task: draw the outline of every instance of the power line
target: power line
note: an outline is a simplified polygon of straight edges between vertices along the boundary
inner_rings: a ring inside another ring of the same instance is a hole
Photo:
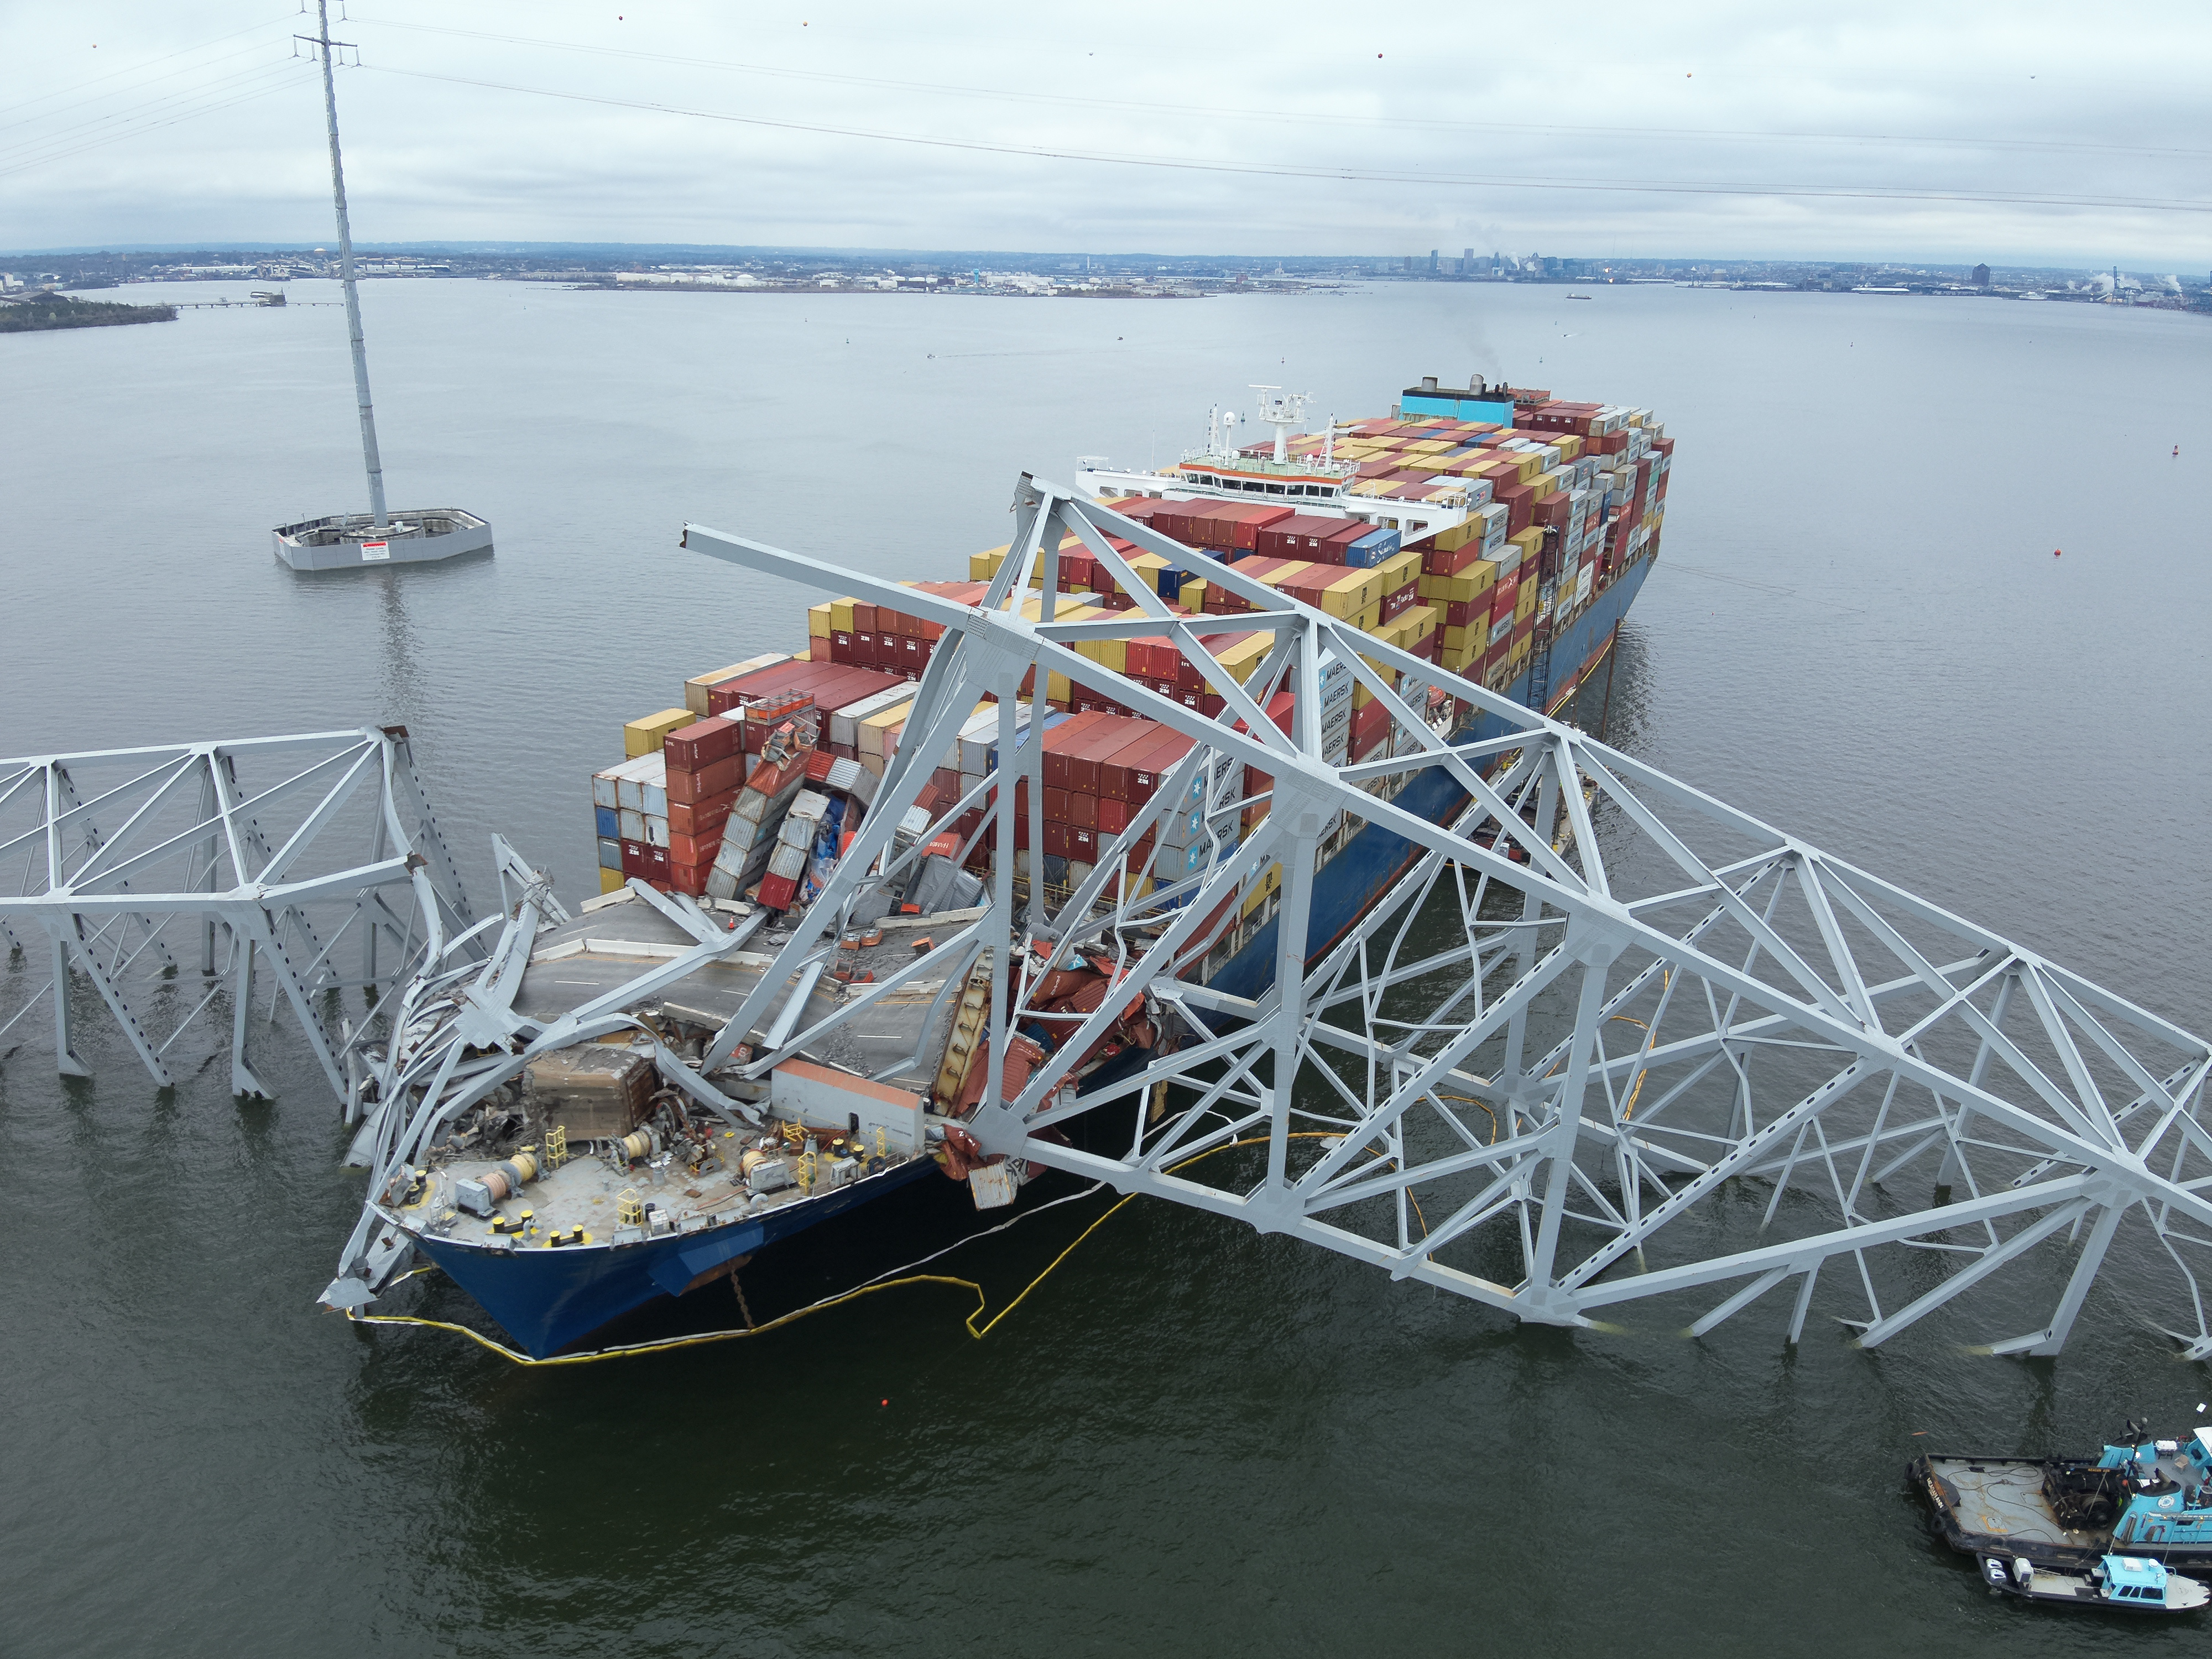
[[[293,13],[281,17],[246,26],[196,46],[178,49],[135,65],[125,66],[64,88],[58,88],[14,105],[0,106],[0,114],[5,114],[125,75],[132,74],[206,49],[255,31],[268,28],[274,23],[290,21]]]
[[[115,131],[86,137],[66,148],[29,155],[0,168],[0,178],[15,176],[121,140],[244,104],[298,83],[301,78],[291,59],[270,67],[267,83],[233,92],[213,100],[167,113],[143,112],[132,118],[131,124]]]
[[[0,131],[7,131],[53,119],[74,109],[81,109],[131,92],[140,91],[157,82],[194,71],[212,69],[215,65],[262,51],[264,46],[258,44],[222,55],[201,64],[183,66],[143,80],[135,87],[100,93],[55,109],[45,111],[10,122],[0,123]]]
[[[1027,146],[777,119],[370,64],[375,73],[769,129],[959,151],[1176,171],[1358,183],[1394,183],[1439,186],[1850,200],[1909,201],[2212,213],[2212,201],[1875,186],[1784,185],[1722,181],[1702,182],[1557,176],[1432,173],[1330,165],[1305,166],[1196,158],[1142,155],[1049,146]]]
[[[45,133],[22,137],[0,145],[0,161],[17,160],[55,146],[72,146],[86,136],[98,133],[118,123],[127,125],[173,112],[179,106],[191,104],[214,94],[228,98],[240,89],[240,83],[258,82],[289,70],[298,60],[282,58],[216,77],[198,87],[173,93],[137,106],[112,111]]]
[[[785,79],[1021,103],[1072,106],[1304,125],[1327,125],[1445,131],[1533,133],[1611,138],[1717,139],[1737,142],[1803,142],[2164,155],[2182,158],[2212,158],[2212,150],[2062,140],[1649,127],[1586,126],[1510,122],[1480,122],[1400,116],[1376,117],[1192,106],[857,76],[512,34],[381,20],[356,19],[373,26],[421,33]]]

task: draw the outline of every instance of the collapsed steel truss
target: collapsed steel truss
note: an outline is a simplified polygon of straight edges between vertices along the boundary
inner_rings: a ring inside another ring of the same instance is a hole
[[[687,526],[684,544],[744,567],[885,605],[945,629],[860,837],[708,1056],[710,1066],[769,1033],[746,1067],[758,1076],[854,1016],[868,990],[813,1025],[770,1015],[814,984],[903,815],[981,698],[998,700],[1001,772],[939,816],[939,830],[980,805],[996,862],[985,916],[936,945],[931,972],[954,980],[984,956],[1024,990],[990,1000],[988,1080],[970,1129],[984,1147],[1288,1234],[1535,1322],[1584,1326],[1615,1304],[1733,1285],[1689,1326],[1701,1334],[1793,1279],[1788,1339],[1798,1340],[1824,1267],[1838,1261],[1859,1340],[1875,1346],[2063,1237],[2070,1255],[2039,1327],[1989,1346],[2000,1353],[2056,1353],[2101,1268],[2124,1259],[2137,1290],[2166,1266],[2184,1311],[2169,1328],[2193,1358],[2212,1354],[2197,1267],[2212,1243],[2212,1139],[2200,1118],[2211,1053],[2205,1042],[2036,955],[1592,739],[1207,560],[1204,575],[1253,606],[1232,625],[1274,634],[1274,648],[1242,687],[1215,669],[1192,618],[1170,611],[1107,541],[1113,535],[1189,569],[1203,558],[1136,522],[1026,476],[1016,491],[1017,538],[985,600],[972,607],[708,529]],[[1014,775],[1026,777],[1030,848],[1042,848],[1041,744],[1017,744],[1019,687],[1032,671],[1089,684],[1200,744],[1073,890],[1018,903]],[[1010,1098],[1002,1085],[1009,1033],[1036,1018],[1029,994],[1079,941],[1096,941],[1128,969],[1122,993],[1082,1021]],[[1400,839],[1409,867],[1335,940],[1310,936],[1316,857],[1345,835],[1339,813]],[[1147,636],[1169,638],[1224,699],[1217,720],[1086,660],[1079,641]],[[1320,673],[1332,654],[1389,714],[1398,735],[1383,758],[1338,766],[1323,759]],[[1068,1072],[1140,993],[1175,1012],[1185,1040],[1120,1079],[1070,1091]],[[1279,862],[1272,988],[1247,1000],[1193,981],[1193,966],[1251,938],[1242,896],[1256,873]],[[1125,860],[1194,786],[1211,814],[1213,860],[1194,875],[1148,884]],[[1071,534],[1137,603],[1125,619],[1056,621],[1057,551]],[[1478,717],[1451,741],[1392,684],[1444,689]],[[1443,823],[1398,804],[1409,779],[1438,771],[1457,786]],[[1237,840],[1241,767],[1272,778],[1267,815]],[[1265,1152],[1224,1158],[1179,1173],[1199,1153],[1259,1139]],[[1297,693],[1287,734],[1262,711],[1281,689]],[[1042,614],[1021,614],[1035,574]]]
[[[693,525],[685,544],[759,572],[868,598],[943,625],[902,738],[855,843],[695,1068],[655,1042],[661,1073],[712,1112],[746,1117],[707,1077],[727,1067],[759,1078],[923,972],[954,985],[990,973],[988,1079],[969,1129],[983,1147],[1289,1234],[1535,1322],[1583,1326],[1617,1303],[1700,1292],[1699,1334],[1795,1279],[1787,1334],[1796,1341],[1830,1261],[1862,1342],[1875,1345],[2009,1268],[2048,1318],[1993,1352],[2055,1353],[2106,1265],[2143,1296],[2163,1265],[2184,1312],[2165,1326],[2194,1358],[2212,1355],[2197,1268],[2212,1243],[2212,1140],[2200,1118],[2212,1052],[2203,1040],[2001,938],[1583,736],[1211,562],[1206,577],[1255,607],[1234,624],[1276,639],[1249,682],[1220,674],[1191,618],[1170,611],[1106,540],[1113,535],[1188,568],[1200,556],[1109,510],[1025,477],[1016,491],[1017,539],[983,603],[971,607]],[[513,1007],[538,927],[565,915],[543,878],[495,837],[503,914],[474,923],[397,730],[0,762],[0,914],[16,989],[42,942],[52,975],[1,1012],[0,1041],[51,993],[61,1069],[81,1072],[70,1031],[72,975],[96,988],[159,1083],[182,1031],[228,990],[234,1087],[260,1092],[245,1051],[256,958],[289,1002],[360,1136],[371,1193],[325,1300],[358,1306],[407,1259],[381,1195],[441,1130],[544,1050],[638,1025],[628,1011],[758,933],[633,884],[692,941],[586,1006],[535,1021]],[[1018,870],[1015,778],[1025,779],[1030,847],[1042,848],[1042,744],[1019,741],[1022,684],[1054,672],[1094,685],[1198,744],[1072,889]],[[994,865],[984,913],[881,984],[852,988],[820,1018],[815,997],[857,901],[911,872],[934,838],[979,806]],[[942,756],[982,699],[997,700],[1002,775],[978,781],[902,848],[893,840]],[[1363,827],[1405,865],[1335,939],[1310,936],[1316,866]],[[1218,720],[1104,671],[1073,647],[1087,640],[1166,636],[1224,702]],[[1322,673],[1333,658],[1390,713],[1395,737],[1380,757],[1343,766],[1323,758]],[[1137,602],[1125,620],[1057,621],[1057,554],[1071,533]],[[1079,945],[1124,964],[1120,992],[1080,1020],[1030,1006],[1044,975]],[[1171,1033],[1138,1069],[1074,1080],[1070,1069],[1141,995]],[[1209,854],[1188,874],[1130,861],[1151,829],[1195,800]],[[192,928],[207,994],[157,1043],[143,1015],[190,972],[174,941]],[[1273,952],[1272,986],[1250,1000],[1200,981],[1232,951]],[[1015,1030],[1060,1019],[1060,1040],[1008,1098],[1006,1063]],[[1442,690],[1475,717],[1440,736],[1415,685]],[[1453,786],[1438,813],[1401,804],[1412,780],[1442,775]],[[1267,815],[1244,830],[1243,767],[1267,775]],[[1253,907],[1250,884],[1279,864],[1280,895]],[[1282,689],[1297,693],[1287,733],[1264,710]],[[2063,1238],[2063,1270],[2039,1269],[2036,1246]],[[350,838],[337,828],[349,801],[368,816]],[[346,1019],[346,990],[380,999]],[[1021,613],[1035,572],[1042,615]]]
[[[267,1095],[247,1056],[258,971],[270,986],[264,1024],[285,1003],[350,1121],[360,1114],[369,1008],[429,963],[483,955],[461,881],[423,799],[404,727],[27,757],[0,762],[0,1039],[21,1040],[42,1005],[52,1019],[58,1066],[64,1075],[89,1076],[74,1034],[81,988],[96,995],[158,1086],[169,1086],[206,1013],[228,999],[233,1091]]]

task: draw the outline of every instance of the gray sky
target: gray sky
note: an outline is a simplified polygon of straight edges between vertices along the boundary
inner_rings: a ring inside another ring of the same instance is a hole
[[[360,0],[332,33],[361,48],[337,82],[356,234],[369,241],[457,238],[1191,252],[1391,253],[1472,246],[1586,256],[1779,255],[2097,264],[2201,272],[2212,264],[2212,137],[2202,130],[2212,7],[1861,3],[1848,8],[1341,5],[895,5],[865,0],[715,5],[653,0],[439,5],[425,0]],[[289,45],[313,25],[277,0],[5,0],[0,29],[0,247],[206,240],[326,240],[331,233],[319,78]]]

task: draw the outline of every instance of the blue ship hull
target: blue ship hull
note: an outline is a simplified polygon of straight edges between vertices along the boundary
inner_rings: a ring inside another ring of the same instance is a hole
[[[522,1349],[540,1358],[568,1346],[623,1315],[660,1296],[678,1297],[714,1270],[927,1176],[943,1177],[936,1161],[922,1157],[829,1194],[774,1209],[757,1220],[740,1220],[690,1233],[659,1237],[625,1244],[497,1249],[418,1234],[417,1248],[481,1304]]]

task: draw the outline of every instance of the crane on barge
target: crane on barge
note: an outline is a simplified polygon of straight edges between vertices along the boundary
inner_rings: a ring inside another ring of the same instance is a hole
[[[555,1018],[517,1003],[534,941],[556,915],[544,880],[500,842],[502,914],[475,921],[391,732],[0,762],[1,926],[50,943],[52,979],[0,1024],[3,1034],[51,991],[61,1068],[76,1068],[68,1023],[72,975],[91,981],[159,1082],[165,1065],[127,982],[178,958],[150,954],[173,924],[224,930],[240,1008],[258,957],[289,998],[372,1158],[371,1193],[325,1300],[364,1306],[412,1259],[391,1194],[440,1133],[537,1055],[617,1024],[641,1000],[744,951],[750,976],[698,1055],[655,1054],[711,1110],[727,1085],[757,1085],[864,1021],[913,974],[986,990],[975,1013],[988,1076],[958,1131],[979,1157],[1058,1169],[1303,1240],[1528,1322],[1587,1328],[1637,1301],[1689,1308],[1698,1336],[1787,1286],[1786,1340],[1798,1341],[1817,1297],[1874,1347],[2003,1276],[2049,1310],[2030,1330],[1974,1329],[1989,1353],[2059,1352],[2099,1275],[2120,1270],[2140,1297],[2162,1267],[2170,1332],[2190,1358],[2212,1357],[2199,1280],[2212,1240],[2212,1127],[2203,1115],[2212,1044],[2055,963],[1598,741],[1218,565],[1208,575],[1252,604],[1239,627],[1273,634],[1273,651],[1215,720],[1136,684],[1119,695],[1198,745],[1064,897],[1017,884],[1018,776],[1037,845],[1042,745],[1019,744],[1023,684],[1091,672],[1079,641],[1164,635],[1194,665],[1213,666],[1193,622],[1154,599],[1108,538],[1183,562],[1193,552],[1096,502],[1027,475],[1015,490],[1016,550],[972,607],[696,524],[684,544],[747,570],[901,606],[945,630],[866,818],[823,891],[767,952],[684,896],[639,892],[677,934],[620,983]],[[983,904],[932,933],[910,974],[826,990],[825,975],[856,915],[977,802],[965,798],[916,827],[930,766],[984,699],[996,699],[1002,757],[969,842],[995,852]],[[1316,848],[1340,811],[1402,839],[1404,872],[1380,901],[1349,920],[1312,914]],[[1271,986],[1248,998],[1209,987],[1194,970],[1268,864],[1282,866]],[[1024,1074],[1009,1060],[1046,981],[1077,955],[1111,960],[1115,991]],[[1326,660],[1346,664],[1403,737],[1383,757],[1340,766],[1323,758],[1319,678]],[[1124,859],[1194,786],[1215,830],[1212,858],[1179,881],[1132,881]],[[1127,619],[1055,620],[1057,550],[1072,533],[1136,600]],[[1129,1067],[1079,1080],[1073,1068],[1139,997],[1158,1005],[1176,1031]],[[1212,780],[1241,765],[1268,775],[1267,812],[1239,835]],[[1478,719],[1446,737],[1399,696],[1393,673],[1440,686]],[[1463,805],[1439,820],[1401,806],[1390,786],[1431,773],[1450,778]],[[366,986],[378,1000],[331,1028],[332,997]],[[349,799],[375,825],[355,842],[334,830]],[[1278,690],[1296,694],[1287,731],[1264,712]],[[1026,577],[1041,568],[1041,617],[1023,616]],[[246,762],[281,763],[264,784],[241,781]],[[1201,1155],[1256,1142],[1248,1162]],[[240,1014],[233,1076],[248,1079]]]

